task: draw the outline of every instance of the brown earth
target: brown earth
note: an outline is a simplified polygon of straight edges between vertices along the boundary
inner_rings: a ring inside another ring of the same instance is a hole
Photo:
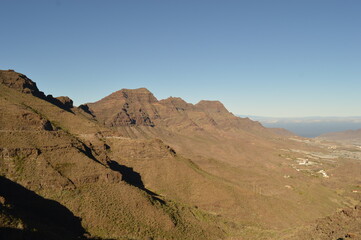
[[[112,161],[108,156],[111,151],[106,143],[104,134],[113,135],[112,131],[87,118],[74,108],[67,111],[41,98],[35,97],[31,94],[24,94],[19,91],[0,84],[0,127],[0,173],[6,179],[20,185],[37,195],[56,202],[65,207],[74,215],[81,218],[81,226],[93,237],[121,239],[141,239],[146,237],[160,239],[217,239],[224,234],[216,221],[216,217],[191,206],[178,203],[151,192],[139,184],[141,177],[129,167]],[[28,231],[49,235],[41,230],[45,229],[36,226],[29,230],[14,223],[28,221],[15,214],[14,220],[2,225],[2,231],[20,232],[26,235]],[[136,140],[140,144],[148,144],[144,140]],[[160,141],[159,145],[167,149]],[[7,195],[2,196],[7,202]],[[55,231],[49,234],[58,235]],[[21,209],[15,212],[22,212]]]
[[[282,239],[297,240],[301,240],[305,239],[314,240],[328,240],[332,239],[339,240],[356,240],[361,239],[361,206],[358,205],[352,208],[347,208],[340,211],[330,216],[317,220],[316,223],[298,231],[296,234],[291,237],[287,237]]]
[[[318,171],[317,167],[308,171],[295,171],[295,161],[310,152],[328,153],[327,149],[307,143],[302,139],[292,139],[286,131],[267,129],[257,122],[233,116],[219,101],[202,101],[194,105],[179,98],[170,98],[158,101],[147,89],[120,90],[96,102],[74,107],[68,97],[54,98],[39,91],[34,83],[24,75],[10,71],[0,71],[0,174],[5,180],[25,189],[47,201],[54,201],[77,222],[79,232],[64,232],[61,225],[55,230],[56,223],[49,222],[49,227],[55,234],[59,232],[68,237],[81,236],[89,238],[124,239],[279,239],[292,231],[295,227],[308,226],[309,222],[332,214],[338,209],[352,204],[357,200],[338,191],[361,180],[360,177],[351,177],[342,182],[334,181],[332,177],[343,179],[343,174],[357,176],[360,163],[351,159],[334,162],[321,161],[322,169],[335,174],[329,179],[314,176],[309,171]],[[35,231],[45,235],[50,234],[38,225],[27,227],[28,220],[23,217],[21,208],[11,215],[6,208],[7,196],[0,191],[0,200],[5,210],[0,212],[1,229],[24,233]],[[347,168],[347,164],[354,164],[353,168]]]

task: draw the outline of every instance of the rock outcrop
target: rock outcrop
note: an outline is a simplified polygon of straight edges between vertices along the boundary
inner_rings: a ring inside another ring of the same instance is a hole
[[[18,73],[13,70],[0,70],[0,83],[8,87],[16,90],[23,93],[30,94],[34,96],[49,102],[65,110],[70,111],[71,108],[73,108],[73,101],[68,97],[63,96],[54,98],[52,95],[45,95],[44,92],[40,91],[37,86],[36,83],[29,79],[26,75]]]
[[[249,119],[242,119],[235,116],[227,110],[221,102],[217,101],[209,101],[203,100],[194,105],[176,97],[170,97],[166,99],[158,101],[150,91],[144,88],[131,90],[125,89],[115,92],[104,98],[96,102],[86,104],[86,110],[94,116],[100,122],[111,127],[134,126],[147,126],[164,128],[181,129],[198,130],[215,128],[219,129],[226,128],[242,128],[247,129],[254,128],[265,129],[258,123],[254,122]]]
[[[70,109],[74,107],[73,104],[72,98],[71,100],[69,97],[65,96],[59,96],[61,97],[56,97],[56,98],[60,104],[58,105],[62,106],[67,109]]]
[[[111,127],[122,126],[133,126],[137,125],[144,126],[149,126],[153,127],[154,123],[149,115],[154,115],[155,110],[152,105],[153,104],[158,102],[158,101],[151,92],[144,88],[131,90],[129,89],[123,89],[119,91],[115,92],[108,96],[102,99],[96,103],[91,103],[87,104],[89,112],[95,116],[98,120],[106,125]]]
[[[229,112],[220,101],[215,101],[203,100],[201,101],[195,105],[197,108],[203,110],[207,112],[225,114],[230,114]]]
[[[6,85],[6,86],[17,90],[20,92],[24,93],[31,94],[34,96],[44,99],[46,98],[45,94],[39,90],[36,84],[36,83],[31,80],[26,76],[23,74],[18,73],[13,70],[0,70],[0,83]]]

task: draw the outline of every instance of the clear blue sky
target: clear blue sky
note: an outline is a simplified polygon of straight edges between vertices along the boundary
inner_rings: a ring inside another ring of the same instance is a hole
[[[1,0],[0,27],[0,69],[14,69],[25,74],[38,83],[39,88],[47,94],[70,96],[77,104],[95,101],[119,89],[145,87],[152,91],[158,99],[177,96],[195,104],[201,99],[220,100],[234,114],[270,116],[361,116],[361,4],[360,0],[212,0],[127,0],[111,1],[71,0],[67,1],[57,0],[31,1]]]

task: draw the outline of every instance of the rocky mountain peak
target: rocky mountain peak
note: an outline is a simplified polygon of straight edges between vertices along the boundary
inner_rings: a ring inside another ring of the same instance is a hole
[[[158,101],[154,96],[148,89],[144,88],[140,88],[136,89],[122,89],[113,93],[110,95],[104,98],[104,100],[123,100],[127,102],[131,102],[148,103],[153,103],[158,102]]]
[[[182,110],[189,109],[195,106],[191,105],[193,104],[188,103],[181,98],[177,97],[170,97],[166,99],[160,101],[161,104],[164,105],[168,107],[173,107],[177,109],[178,110]]]
[[[25,75],[14,71],[15,70],[0,70],[0,83],[8,87],[16,90],[23,93],[30,94],[36,97],[40,98],[68,111],[73,107],[73,101],[68,97],[63,96],[55,98],[51,95],[46,96],[43,92],[39,90],[35,82],[34,82]]]
[[[207,112],[214,113],[229,113],[229,112],[220,101],[202,100],[195,105],[197,108]]]
[[[155,98],[155,97],[148,89],[144,88],[140,88],[136,89],[125,89],[121,90],[125,98],[131,101],[145,103],[154,103],[159,101]]]
[[[0,83],[5,85],[10,88],[14,89],[23,93],[31,94],[38,97],[42,98],[46,98],[43,92],[39,91],[38,87],[37,87],[36,83],[29,79],[26,75],[16,72],[13,70],[0,70]]]

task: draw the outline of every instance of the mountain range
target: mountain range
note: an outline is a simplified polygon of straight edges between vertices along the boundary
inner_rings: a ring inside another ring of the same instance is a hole
[[[230,239],[301,239],[305,234],[313,239],[335,239],[347,236],[360,237],[361,214],[359,206],[360,196],[349,192],[361,189],[361,162],[356,159],[340,157],[335,158],[327,147],[296,136],[284,129],[271,129],[247,118],[240,118],[229,112],[221,102],[204,100],[193,105],[175,97],[159,100],[145,88],[119,90],[93,103],[88,103],[75,107],[69,97],[55,97],[45,94],[38,89],[35,83],[23,74],[10,70],[0,70],[0,238],[8,239]],[[327,227],[333,219],[341,219],[343,226],[336,231]],[[345,209],[345,214],[337,213],[338,209]]]

